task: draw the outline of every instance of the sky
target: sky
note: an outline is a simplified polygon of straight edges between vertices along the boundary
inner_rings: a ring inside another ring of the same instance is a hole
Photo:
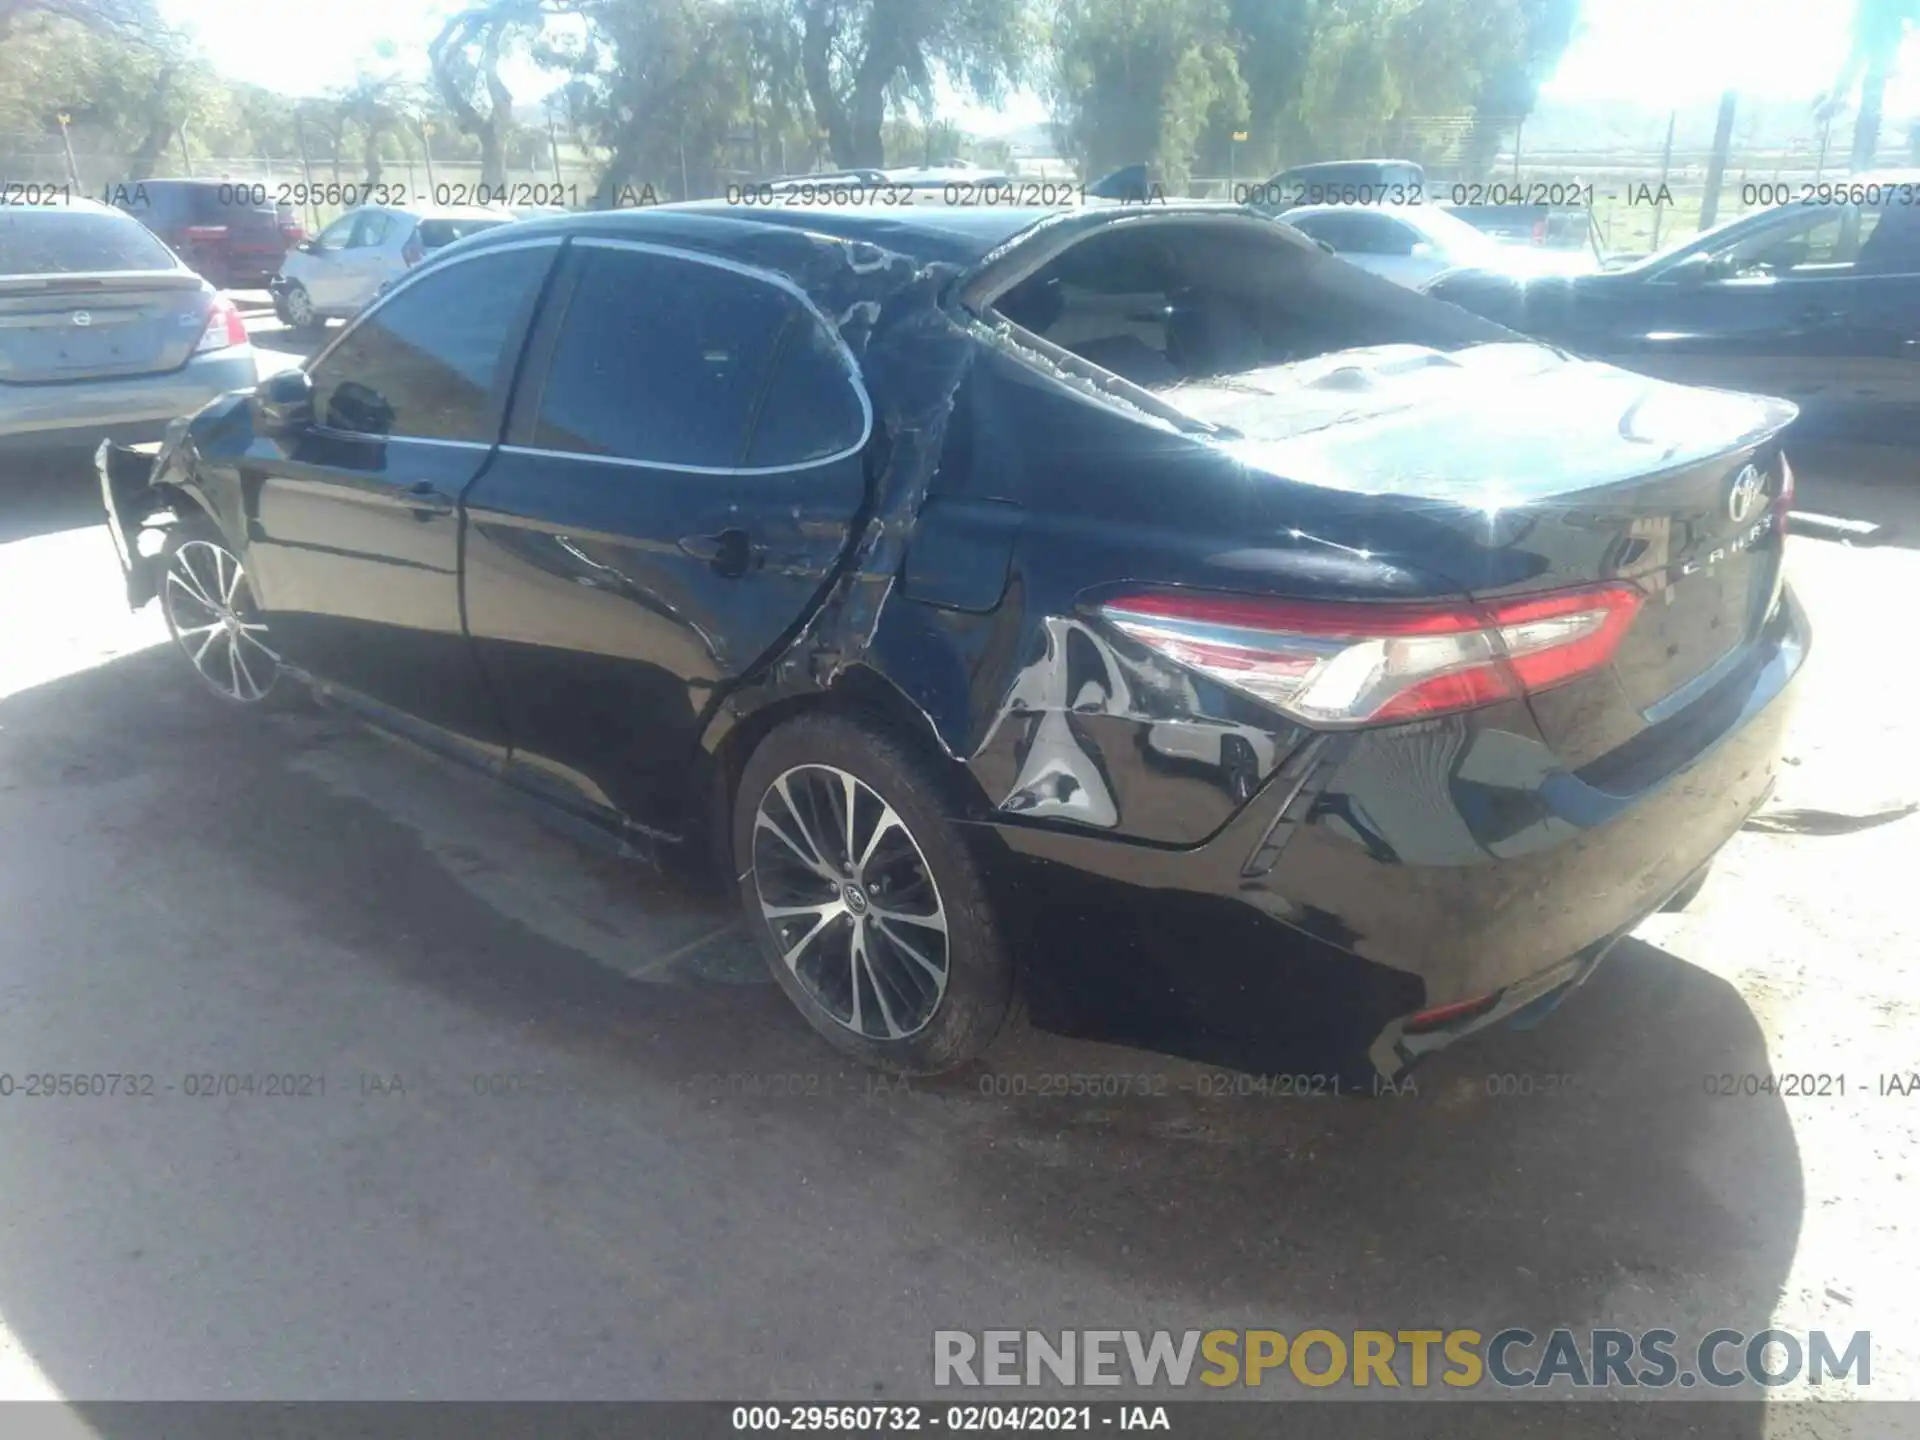
[[[1657,108],[1709,99],[1731,86],[1756,99],[1788,99],[1813,95],[1831,85],[1843,62],[1852,7],[1846,0],[1584,0],[1584,25],[1544,93],[1567,100],[1626,100]],[[395,0],[327,0],[324,23],[314,24],[311,0],[161,0],[163,11],[175,22],[192,28],[217,69],[229,76],[295,93],[316,94],[351,81],[363,64],[425,74],[427,45],[448,7]],[[1035,94],[1019,94],[989,111],[956,97],[942,112],[976,135],[1002,133],[1046,120],[1046,109]],[[1920,110],[1920,49],[1909,46],[1909,60],[1889,92],[1889,110],[1896,114]],[[507,77],[518,98],[535,99],[558,82],[528,63]],[[394,41],[399,56],[392,63],[373,58],[373,45],[381,39]],[[297,48],[274,42],[275,37],[299,37]]]

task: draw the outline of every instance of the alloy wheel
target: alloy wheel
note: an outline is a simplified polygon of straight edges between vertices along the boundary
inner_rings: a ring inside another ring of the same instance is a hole
[[[947,989],[950,939],[941,896],[925,854],[896,810],[855,775],[826,764],[795,766],[776,778],[760,798],[753,825],[753,879],[761,911],[784,964],[817,1006],[841,1026],[869,1040],[899,1040],[917,1033],[931,1021]]]
[[[285,303],[288,323],[296,328],[304,328],[314,324],[315,314],[310,296],[303,286],[296,283],[287,289]]]
[[[203,680],[219,694],[238,703],[254,703],[265,699],[279,675],[280,657],[267,645],[267,626],[260,621],[239,559],[220,545],[204,539],[189,539],[174,548],[163,588],[165,610],[175,638]]]

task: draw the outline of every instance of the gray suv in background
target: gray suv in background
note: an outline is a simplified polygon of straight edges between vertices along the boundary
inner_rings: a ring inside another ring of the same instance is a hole
[[[0,204],[0,447],[57,448],[109,438],[127,442],[158,438],[170,419],[195,412],[216,395],[256,385],[258,361],[236,306],[182,262],[140,222],[110,207],[77,198],[63,204]]]

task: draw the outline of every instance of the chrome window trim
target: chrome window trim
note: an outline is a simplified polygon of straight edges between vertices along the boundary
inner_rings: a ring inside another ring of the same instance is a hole
[[[703,466],[634,459],[622,456],[606,455],[503,443],[498,448],[502,453],[526,457],[607,464],[650,471],[662,471],[674,473],[744,477],[773,476],[810,470],[841,462],[859,453],[866,443],[863,439],[862,444],[821,458],[776,467],[731,467]]]
[[[650,242],[595,236],[575,237],[574,244],[581,248],[637,252],[709,266],[782,291],[796,301],[819,329],[830,339],[861,410],[861,426],[857,441],[824,457],[779,465],[752,467],[697,466],[663,460],[651,460],[531,446],[501,445],[503,451],[536,457],[574,459],[681,473],[743,476],[787,474],[837,463],[861,452],[870,441],[874,426],[874,412],[857,361],[842,335],[802,288],[783,275],[703,252]]]
[[[340,333],[323,350],[299,367],[312,377],[316,368],[326,361],[359,327],[429,274],[452,268],[486,256],[514,250],[561,246],[568,236],[550,236],[490,246],[428,267],[416,268],[383,295],[379,295],[349,320]],[[385,442],[403,440],[412,443],[485,450],[495,449],[493,443],[401,435],[375,435],[364,432],[341,431],[316,423],[312,430],[326,436],[364,441]]]

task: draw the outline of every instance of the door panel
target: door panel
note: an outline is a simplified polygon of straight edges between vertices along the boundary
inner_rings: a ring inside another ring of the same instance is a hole
[[[1798,401],[1817,401],[1833,385],[1833,366],[1844,360],[1849,349],[1848,321],[1853,280],[1845,276],[1829,278],[1757,277],[1710,282],[1690,287],[1648,282],[1643,303],[1633,308],[1633,321],[1611,337],[1614,343],[1598,356],[1632,369],[1675,382],[1775,395]]]
[[[490,460],[523,336],[558,241],[486,251],[425,276],[372,311],[313,365],[317,424],[286,440],[256,437],[239,466],[249,508],[249,560],[260,604],[290,660],[389,706],[489,743],[504,743],[504,733],[461,625],[458,498]]]
[[[1857,283],[1852,323],[1855,358],[1847,370],[1848,389],[1836,407],[1835,426],[1853,432],[1847,438],[1874,443],[1906,443],[1920,438],[1920,274],[1862,277]]]
[[[458,521],[453,501],[488,458],[487,447],[343,436],[313,430],[285,445],[258,438],[239,467],[248,490],[257,497],[249,549],[250,566],[272,631],[289,658],[315,674],[346,685],[399,709],[482,740],[501,741],[500,726],[485,698],[462,628],[458,584]]]
[[[841,562],[866,495],[863,449],[870,415],[836,335],[788,288],[705,261],[634,247],[580,243],[545,342],[536,335],[531,352],[549,357],[515,403],[514,438],[534,443],[506,445],[466,494],[465,596],[468,628],[507,723],[515,764],[582,800],[664,830],[681,830],[685,780],[713,700],[758,665],[809,613]]]

